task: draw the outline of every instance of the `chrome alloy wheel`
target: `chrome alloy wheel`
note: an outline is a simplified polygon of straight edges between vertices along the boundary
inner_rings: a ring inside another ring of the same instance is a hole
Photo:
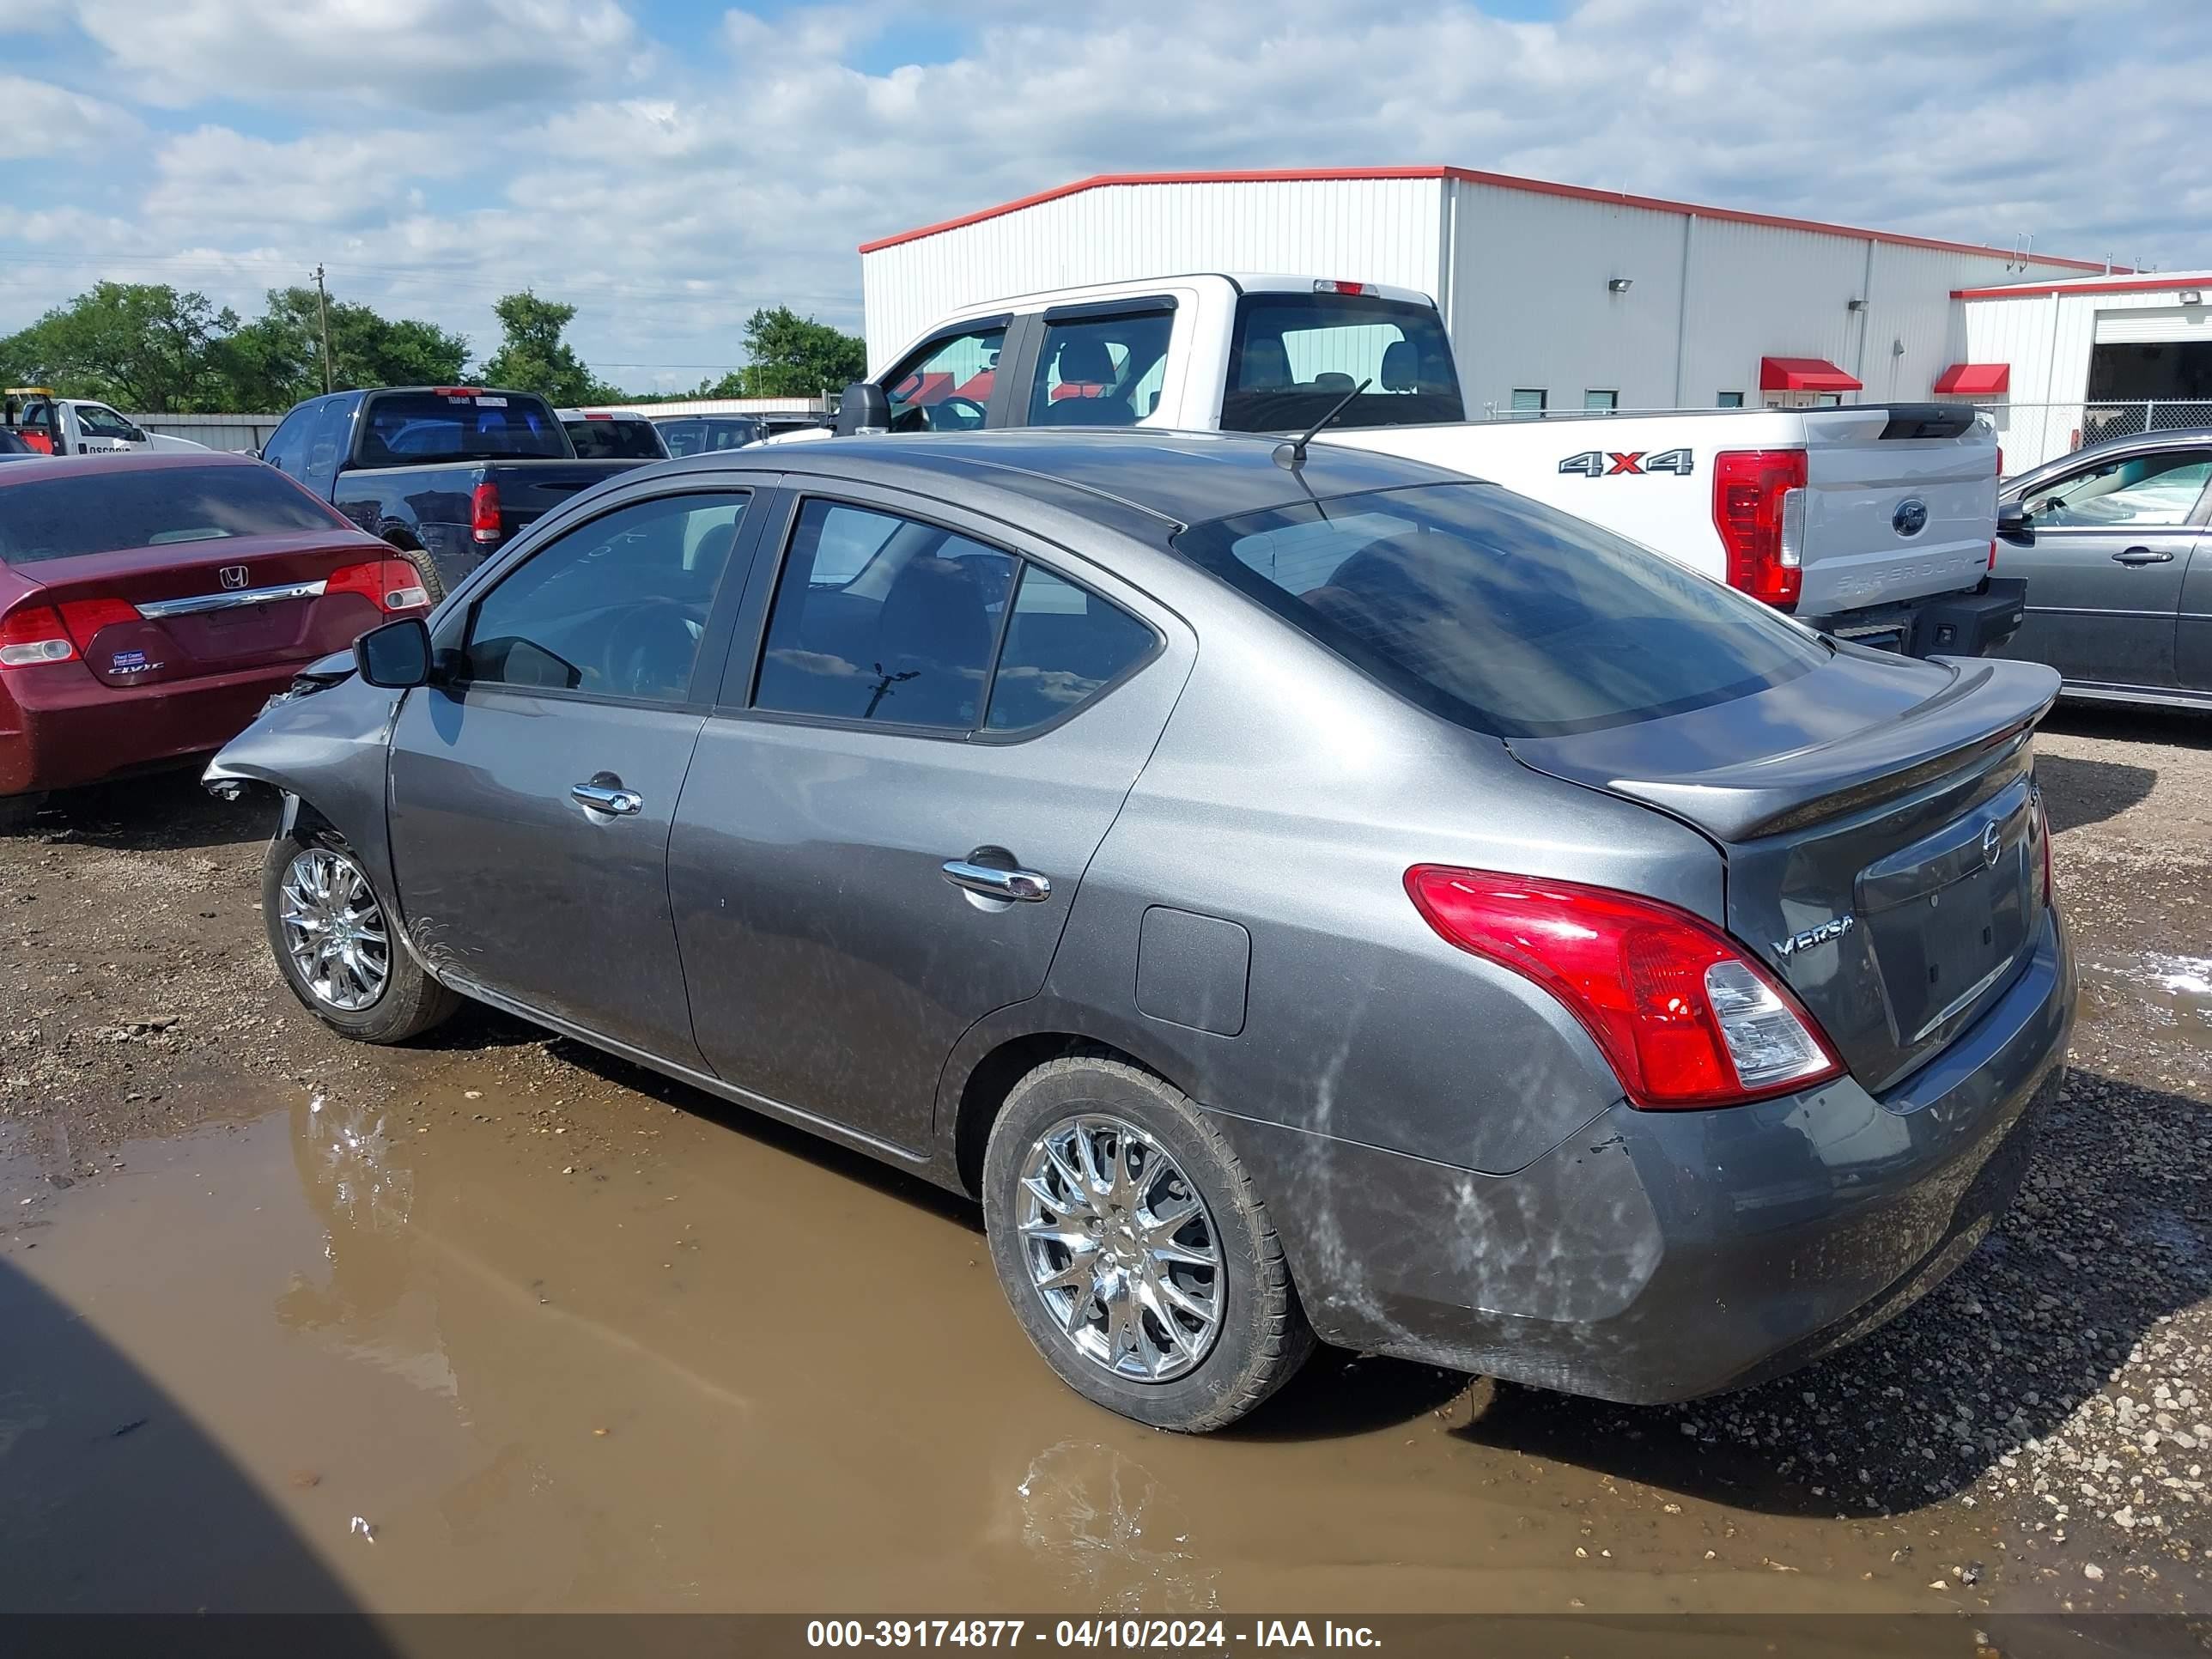
[[[391,945],[380,908],[363,871],[349,856],[325,846],[307,847],[291,860],[281,884],[279,919],[288,952],[301,978],[318,1001],[341,1011],[356,1012],[374,1005],[384,992],[389,974]]]
[[[1022,1166],[1017,1230],[1035,1290],[1052,1318],[1088,1358],[1112,1374],[1139,1382],[1164,1382],[1186,1374],[1204,1360],[1220,1331],[1225,1275],[1218,1228],[1198,1191],[1166,1151],[1146,1132],[1118,1117],[1083,1115],[1061,1121],[1033,1141]]]

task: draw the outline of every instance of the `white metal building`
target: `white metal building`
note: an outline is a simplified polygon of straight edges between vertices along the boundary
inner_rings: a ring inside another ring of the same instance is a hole
[[[872,371],[878,371],[939,317],[962,306],[1038,289],[1196,270],[1282,271],[1401,285],[1436,295],[1450,331],[1470,410],[1642,408],[1928,398],[1948,370],[1969,363],[1960,290],[2106,272],[2106,264],[1650,198],[1440,166],[1358,169],[1103,175],[861,246],[866,328]]]
[[[1986,368],[1970,388],[1996,416],[2008,471],[2017,471],[2105,436],[2212,423],[2212,311],[2204,301],[2212,290],[2212,271],[2154,275],[2098,276],[1963,289],[1960,292],[1968,367]]]

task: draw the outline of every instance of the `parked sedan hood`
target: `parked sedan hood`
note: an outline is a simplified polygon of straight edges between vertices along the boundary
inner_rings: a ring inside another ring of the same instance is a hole
[[[2027,957],[2041,928],[2042,820],[2035,807],[2030,732],[2057,696],[2059,677],[2041,665],[1981,659],[1913,662],[1846,646],[1811,672],[1750,696],[1651,721],[1571,736],[1510,741],[1510,752],[1531,769],[1647,804],[1713,837],[1726,860],[1725,926],[1796,990],[1862,1083],[1881,1090],[1931,1057],[2000,995]]]

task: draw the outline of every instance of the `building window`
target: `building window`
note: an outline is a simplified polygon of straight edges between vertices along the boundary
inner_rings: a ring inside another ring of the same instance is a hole
[[[1716,407],[1726,409],[1741,409],[1745,403],[1745,394],[1739,391],[1723,391],[1717,393]]]
[[[1618,392],[1614,390],[1586,390],[1584,396],[1584,407],[1587,411],[1600,412],[1613,412],[1618,407]]]
[[[1819,408],[1834,408],[1841,406],[1841,394],[1833,392],[1816,393],[1814,407]]]
[[[1547,394],[1546,389],[1516,388],[1511,392],[1510,409],[1516,415],[1538,415],[1545,411],[1547,406]]]

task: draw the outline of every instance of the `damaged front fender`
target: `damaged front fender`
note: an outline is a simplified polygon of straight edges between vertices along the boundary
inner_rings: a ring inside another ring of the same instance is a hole
[[[404,696],[349,676],[311,692],[301,688],[272,701],[254,722],[216,754],[203,773],[203,786],[219,796],[234,798],[251,785],[270,787],[287,797],[280,834],[289,830],[303,807],[325,819],[345,839],[377,886],[399,908],[389,845],[385,798],[388,744]],[[313,676],[325,665],[318,662],[307,672]]]

